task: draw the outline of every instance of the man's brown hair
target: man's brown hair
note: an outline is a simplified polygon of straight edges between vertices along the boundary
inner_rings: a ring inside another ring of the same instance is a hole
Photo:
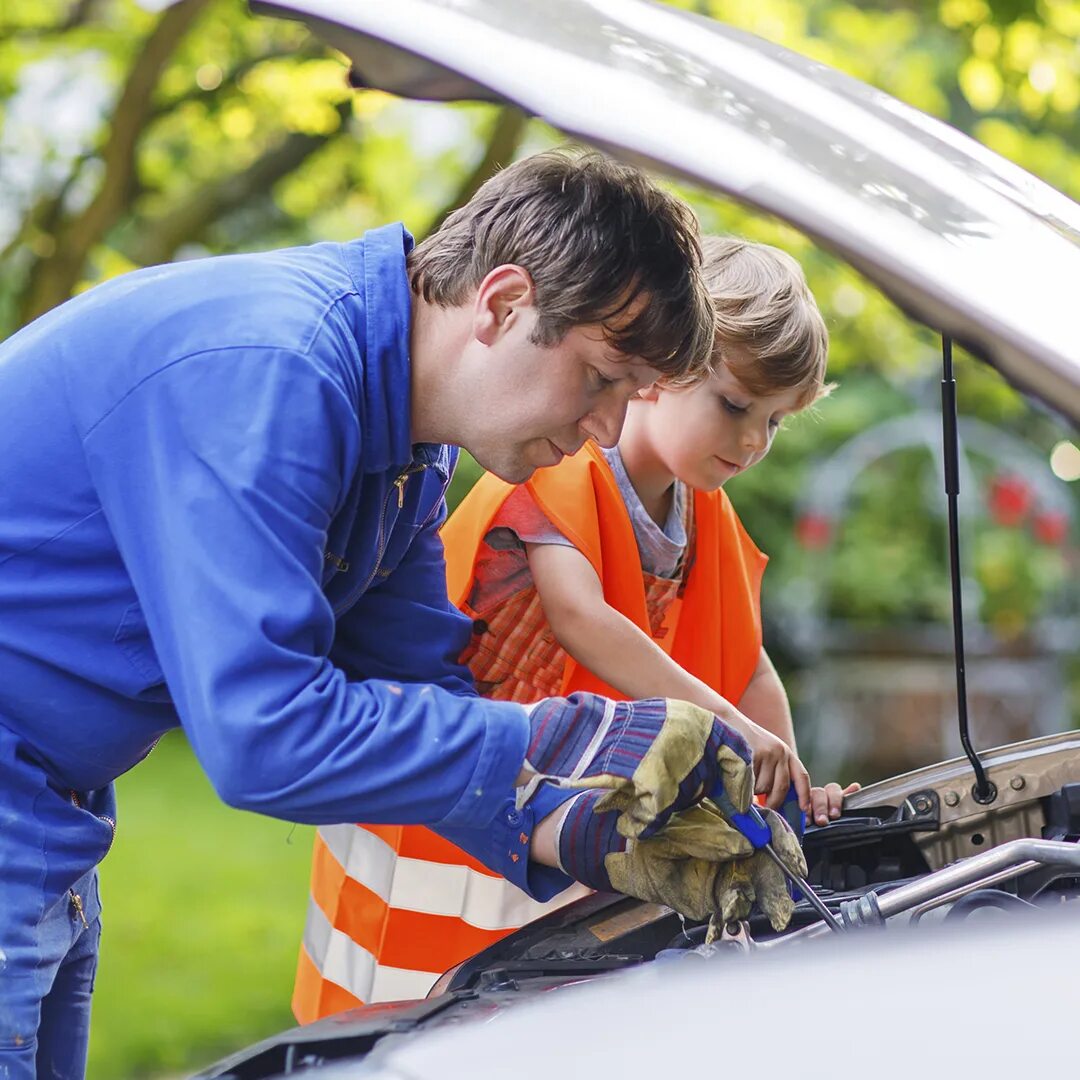
[[[828,352],[828,331],[800,266],[793,257],[774,247],[739,238],[711,235],[702,238],[704,278],[715,308],[717,328],[713,364],[724,362],[751,394],[768,395],[791,389],[801,389],[801,405],[809,405],[829,391],[824,382]],[[730,350],[731,345],[741,347],[743,356]]]
[[[597,153],[574,154],[555,150],[528,157],[500,171],[408,255],[411,288],[426,300],[445,307],[463,304],[491,269],[504,264],[517,264],[529,272],[535,287],[537,318],[533,339],[540,345],[554,345],[575,325],[599,324],[611,345],[622,354],[642,358],[670,380],[681,381],[699,376],[708,364],[714,336],[714,311],[701,277],[701,254],[696,217],[687,205],[656,187],[642,172]]]

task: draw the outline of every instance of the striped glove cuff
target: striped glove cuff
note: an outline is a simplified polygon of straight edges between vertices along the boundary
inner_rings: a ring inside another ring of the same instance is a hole
[[[595,805],[605,794],[598,790],[588,790],[570,802],[558,828],[557,839],[558,858],[563,871],[572,878],[594,889],[609,892],[614,891],[603,861],[608,853],[625,851],[628,841],[616,829],[618,814],[613,812],[596,812]]]

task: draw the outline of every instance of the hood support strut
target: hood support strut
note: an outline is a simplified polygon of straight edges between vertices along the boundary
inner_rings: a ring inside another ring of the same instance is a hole
[[[956,384],[953,374],[951,337],[942,336],[943,374],[941,386],[942,408],[944,477],[948,508],[948,534],[952,595],[952,606],[959,729],[962,746],[973,768],[976,778],[972,793],[975,800],[982,805],[992,803],[997,797],[996,785],[988,779],[985,769],[970,740],[967,703],[963,625],[964,621],[959,543],[958,506],[959,483]]]

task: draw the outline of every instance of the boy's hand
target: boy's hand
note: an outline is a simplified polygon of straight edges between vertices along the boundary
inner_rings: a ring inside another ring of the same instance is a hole
[[[768,808],[779,809],[783,805],[791,784],[795,786],[801,810],[810,815],[812,809],[812,793],[809,775],[796,753],[781,739],[729,706],[722,718],[743,735],[753,754],[754,794],[766,794]]]
[[[833,782],[821,787],[812,787],[811,792],[812,811],[809,817],[815,825],[826,825],[831,820],[839,817],[843,806],[844,798],[848,795],[853,794],[861,789],[861,784],[853,783],[842,789],[838,783]]]

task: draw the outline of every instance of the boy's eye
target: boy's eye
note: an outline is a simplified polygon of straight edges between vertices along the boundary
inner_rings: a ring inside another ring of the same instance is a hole
[[[778,417],[772,417],[769,421],[769,425],[770,429],[774,430],[778,430],[782,425],[783,419]]]
[[[720,399],[725,410],[733,415],[740,415],[747,411],[746,407],[739,406],[734,402],[725,396],[721,395]]]

